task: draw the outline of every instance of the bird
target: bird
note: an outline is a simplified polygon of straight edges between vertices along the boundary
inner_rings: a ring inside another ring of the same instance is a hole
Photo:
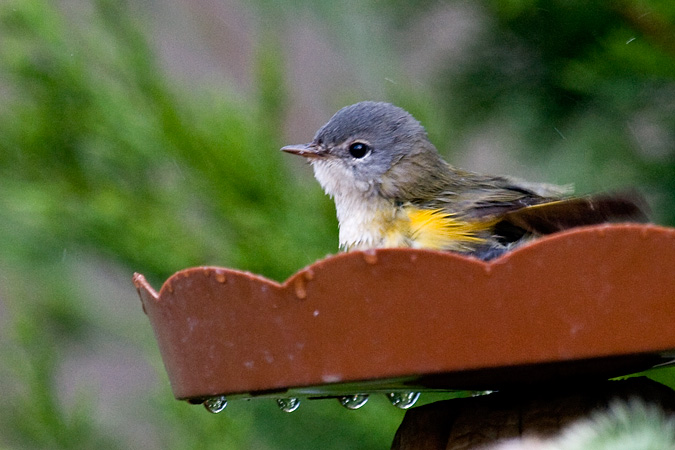
[[[304,157],[311,164],[315,177],[325,192],[334,200],[339,228],[339,249],[345,251],[402,247],[455,252],[485,260],[493,259],[516,247],[537,237],[574,227],[614,221],[645,219],[644,203],[639,195],[633,192],[572,196],[572,187],[524,181],[510,176],[483,174],[454,167],[445,161],[431,142],[425,129],[412,115],[400,107],[385,102],[364,101],[339,109],[316,133],[312,141],[306,144],[284,146],[281,151]]]

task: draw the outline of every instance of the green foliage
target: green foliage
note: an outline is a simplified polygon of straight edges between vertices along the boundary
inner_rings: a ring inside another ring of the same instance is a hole
[[[23,37],[12,45],[3,46],[13,92],[0,125],[4,139],[1,145],[7,242],[39,242],[33,256],[56,255],[70,245],[92,246],[110,253],[123,262],[164,278],[183,266],[210,263],[232,265],[278,277],[286,276],[332,248],[326,244],[334,234],[329,208],[322,208],[323,216],[306,218],[315,233],[304,233],[292,211],[296,202],[319,202],[321,193],[302,190],[282,168],[278,149],[283,97],[273,87],[281,78],[268,56],[274,52],[267,47],[261,49],[260,104],[249,104],[204,92],[194,99],[170,89],[137,27],[117,2],[99,1],[91,18],[98,26],[96,36],[75,36],[64,31],[60,15],[45,2],[44,12],[33,18],[26,9],[37,2],[19,3],[20,8],[7,8],[3,20],[12,36]],[[41,27],[49,27],[50,33],[41,32]]]
[[[319,190],[305,188],[282,166],[279,140],[284,98],[275,86],[283,80],[271,41],[261,46],[259,65],[259,101],[253,105],[227,95],[201,91],[195,98],[169,87],[143,35],[122,1],[97,0],[80,18],[91,26],[74,26],[50,1],[12,1],[0,7],[2,79],[8,79],[0,121],[0,224],[0,245],[10,321],[4,327],[2,356],[13,362],[1,376],[14,389],[7,413],[2,414],[3,439],[18,446],[95,448],[125,446],[92,417],[86,404],[65,405],[57,384],[66,349],[104,335],[109,340],[152,349],[149,354],[157,360],[157,350],[150,333],[135,334],[122,322],[111,322],[85,307],[87,293],[69,271],[85,253],[96,252],[128,268],[129,296],[133,296],[129,275],[137,269],[159,283],[177,270],[194,265],[216,264],[250,270],[280,279],[332,251],[337,237],[333,214]],[[269,427],[280,413],[271,404],[251,406],[262,417],[241,414],[228,425],[199,408],[172,401],[151,412],[160,435],[169,434],[162,448],[202,447],[207,442],[218,448],[226,441],[241,449],[257,439],[273,448],[275,437],[241,432],[254,426]],[[173,399],[163,378],[161,392],[147,394],[141,403],[151,403],[153,397]],[[140,321],[123,316],[150,331],[136,299],[134,313]],[[300,218],[296,212],[299,205],[313,214]],[[378,432],[371,437],[376,441],[389,437]]]
[[[222,416],[173,400],[152,333],[129,281],[134,270],[144,273],[156,287],[175,271],[191,266],[212,264],[249,270],[280,280],[337,248],[337,227],[332,206],[308,174],[298,175],[279,151],[290,93],[284,44],[276,33],[291,14],[273,2],[259,0],[257,13],[276,24],[264,29],[256,44],[253,91],[248,97],[221,87],[185,86],[171,79],[157,59],[147,29],[125,0],[82,0],[75,9],[46,0],[8,0],[0,5],[0,268],[0,379],[5,407],[0,414],[0,445],[8,447],[71,448],[123,448],[146,439],[157,448],[387,448],[402,414],[378,399],[354,414],[340,408],[336,402],[307,402],[293,415],[282,415],[271,401],[234,402]],[[327,2],[290,2],[294,12],[308,9],[332,42],[351,60],[352,83],[339,83],[325,94],[327,104],[342,106],[346,100],[385,97],[411,110],[427,127],[433,140],[445,151],[457,154],[481,127],[497,122],[513,133],[513,153],[560,182],[576,181],[581,190],[597,190],[633,184],[648,191],[658,223],[675,224],[675,104],[673,26],[675,7],[669,2],[591,2],[487,1],[472,7],[487,18],[463,62],[439,61],[429,80],[410,80],[401,68],[400,31],[439,5],[427,0],[412,8],[404,2],[360,2],[346,8]],[[112,371],[118,363],[136,365],[152,373],[154,383],[130,382],[148,388],[131,400],[97,399],[101,386],[72,383],[72,361],[84,358]],[[109,347],[127,349],[109,366],[95,357]],[[672,370],[654,376],[673,386]],[[137,436],[127,429],[131,422],[141,424]],[[129,289],[112,295],[122,285]]]
[[[561,183],[575,181],[581,190],[589,191],[616,188],[632,184],[651,194],[657,222],[675,223],[675,201],[672,175],[675,171],[674,137],[675,121],[675,43],[672,38],[675,8],[659,2],[639,2],[499,1],[486,4],[492,21],[485,38],[473,43],[472,49],[478,56],[459,68],[446,64],[435,88],[453,101],[444,104],[456,129],[455,145],[483,124],[498,122],[513,132],[518,148],[512,149],[546,167],[550,179]]]

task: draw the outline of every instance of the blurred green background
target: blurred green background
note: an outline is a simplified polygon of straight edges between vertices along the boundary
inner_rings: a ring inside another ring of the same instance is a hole
[[[341,106],[364,99],[389,100],[409,110],[425,124],[434,143],[450,162],[465,168],[560,183],[575,183],[578,193],[636,187],[648,197],[656,224],[675,225],[675,2],[665,0],[633,1],[392,1],[148,0],[4,0],[0,5],[0,429],[1,448],[256,448],[387,449],[403,413],[377,398],[357,412],[344,410],[335,401],[305,402],[295,414],[282,414],[271,401],[234,402],[220,416],[173,399],[152,332],[130,280],[134,270],[143,273],[157,289],[170,274],[194,265],[217,265],[249,270],[279,280],[337,249],[337,227],[333,207],[301,160],[277,151],[284,144],[305,142]],[[675,386],[673,370],[652,371],[652,377]]]

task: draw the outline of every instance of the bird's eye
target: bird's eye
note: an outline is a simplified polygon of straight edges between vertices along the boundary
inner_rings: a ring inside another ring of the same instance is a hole
[[[362,158],[367,155],[370,151],[370,146],[364,143],[360,142],[354,142],[349,147],[349,152],[351,156],[358,159]]]

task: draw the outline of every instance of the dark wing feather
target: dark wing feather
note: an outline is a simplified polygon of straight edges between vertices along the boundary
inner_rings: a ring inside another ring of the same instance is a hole
[[[502,216],[502,222],[534,234],[548,234],[577,226],[597,224],[607,222],[625,220],[645,220],[647,216],[645,210],[645,202],[636,194],[632,193],[624,194],[604,194],[566,199],[538,204],[511,211]]]

